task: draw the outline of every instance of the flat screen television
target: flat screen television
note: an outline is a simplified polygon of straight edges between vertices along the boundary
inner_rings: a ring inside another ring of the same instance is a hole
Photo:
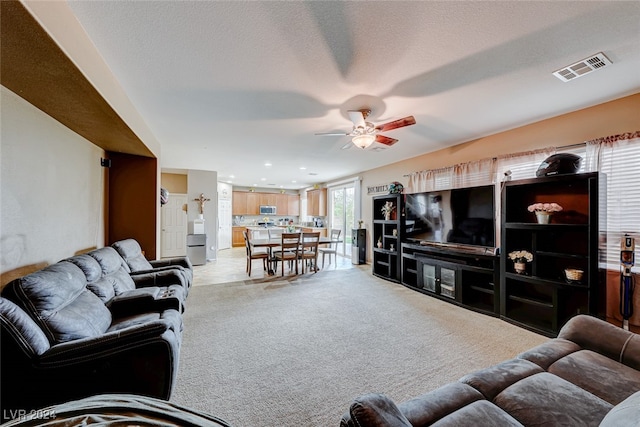
[[[411,194],[405,194],[405,237],[408,242],[425,244],[495,248],[495,194],[493,185],[483,186],[435,191]]]

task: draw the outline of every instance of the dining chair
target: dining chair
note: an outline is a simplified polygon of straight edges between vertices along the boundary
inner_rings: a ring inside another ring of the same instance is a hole
[[[267,270],[267,264],[269,260],[269,254],[266,248],[252,248],[250,243],[251,237],[251,232],[244,229],[243,233],[246,249],[246,271],[250,277],[251,275],[252,265],[252,261],[258,259],[263,259],[263,267],[266,272]]]
[[[280,227],[273,227],[267,229],[268,231],[268,235],[269,239],[280,238],[285,229]]]
[[[318,248],[320,236],[320,232],[303,232],[301,235],[301,241],[300,248],[299,259],[302,263],[302,274],[306,273],[305,272],[305,264],[311,262],[314,272],[318,272],[317,258],[318,260]]]
[[[280,260],[282,263],[282,276],[284,276],[284,267],[285,261],[289,261],[290,272],[295,262],[295,274],[298,274],[298,260],[300,245],[301,233],[285,233],[287,232],[281,234],[281,244],[278,251],[273,253],[273,258],[276,265],[275,269],[277,270],[277,264]]]
[[[329,247],[323,247],[319,248],[319,252],[322,253],[322,268],[324,268],[325,255],[329,255],[329,264],[331,264],[331,255],[334,254],[334,261],[337,265],[337,245],[341,231],[340,229],[332,229],[330,235],[331,242]]]

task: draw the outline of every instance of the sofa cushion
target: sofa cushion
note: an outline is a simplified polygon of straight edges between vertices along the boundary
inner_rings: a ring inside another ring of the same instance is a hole
[[[87,288],[95,294],[105,303],[111,300],[115,295],[115,290],[113,285],[110,281],[102,280],[103,271],[101,266],[95,258],[87,254],[83,254],[66,259],[66,261],[70,262],[79,267],[85,275],[87,282]]]
[[[484,398],[481,393],[469,385],[458,382],[453,382],[442,386],[434,390],[398,404],[398,406],[407,419],[415,426],[426,426],[467,405]]]
[[[532,348],[518,355],[517,358],[528,360],[540,366],[542,369],[547,370],[549,366],[558,360],[568,355],[581,349],[579,345],[565,339],[556,338]]]
[[[490,367],[476,371],[461,378],[460,382],[467,384],[476,389],[487,399],[491,400],[499,393],[506,388],[527,377],[544,371],[539,366],[529,361],[521,359],[511,359]]]
[[[111,247],[105,247],[89,252],[88,255],[95,259],[102,269],[102,277],[100,280],[106,281],[103,283],[94,282],[94,286],[106,286],[107,283],[111,285],[116,296],[136,288],[135,283],[124,267],[123,260],[115,250]]]
[[[94,294],[86,288],[86,278],[82,270],[72,263],[62,261],[11,282],[6,290],[11,299],[31,316],[46,334],[50,342],[62,342],[96,336],[105,332],[111,323],[111,314],[102,301]]]
[[[430,426],[435,427],[493,427],[497,426],[504,427],[522,427],[522,424],[491,402],[484,400],[479,400],[463,407],[460,409],[450,414]]]
[[[616,405],[625,399],[636,390],[640,390],[640,372],[625,365],[600,354],[589,350],[581,350],[559,360],[550,366],[548,371],[571,382],[610,403]]]
[[[48,340],[44,333],[36,323],[20,308],[12,302],[4,298],[0,297],[0,322],[2,322],[4,333],[11,334],[15,342],[17,342],[28,356],[41,355],[49,349],[50,345]]]
[[[383,394],[371,393],[358,398],[350,405],[350,413],[351,419],[356,426],[385,427],[412,427],[412,425],[400,411],[393,401]]]
[[[605,417],[601,422],[599,427],[638,427],[640,424],[640,391],[638,391],[614,407]]]
[[[613,406],[607,402],[575,385],[557,376],[544,371],[517,382],[497,395],[493,402],[524,425],[549,426],[597,426]]]
[[[134,239],[126,239],[116,242],[112,245],[128,266],[131,272],[149,270],[153,269],[153,267],[142,253],[142,250],[138,242]]]

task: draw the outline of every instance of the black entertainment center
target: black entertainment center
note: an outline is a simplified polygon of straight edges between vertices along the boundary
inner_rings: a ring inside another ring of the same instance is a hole
[[[493,316],[499,316],[499,260],[495,246],[495,187],[491,185],[406,194],[404,198],[405,226],[402,245],[402,284],[425,294]]]
[[[373,275],[402,284],[424,294],[485,314],[497,317],[548,336],[555,336],[564,323],[575,314],[584,313],[602,316],[604,300],[603,289],[598,272],[599,206],[603,206],[603,191],[598,191],[603,179],[596,173],[537,178],[503,183],[501,193],[496,195],[496,186],[491,185],[407,194],[394,194],[373,197]],[[566,208],[555,216],[551,224],[538,224],[534,214],[527,209],[531,203],[557,202]],[[534,255],[526,272],[517,273],[507,252],[524,249]],[[583,279],[570,281],[564,276],[564,270],[571,267],[585,271]],[[394,215],[385,218],[383,208],[387,202],[394,205]],[[497,196],[501,202],[501,223],[497,222]]]

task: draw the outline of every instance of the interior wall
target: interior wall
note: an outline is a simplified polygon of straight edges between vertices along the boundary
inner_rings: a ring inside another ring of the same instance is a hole
[[[395,181],[401,182],[406,188],[409,180],[405,175],[418,171],[443,167],[518,152],[553,146],[562,146],[584,142],[606,136],[636,131],[640,123],[640,93],[585,109],[548,119],[525,126],[488,136],[413,158],[361,173],[363,189],[363,219],[367,225],[372,223],[372,195],[367,195],[367,187],[386,184]]]
[[[64,126],[4,87],[0,87],[0,102],[2,106],[0,142],[0,212],[0,287],[13,279],[80,252],[104,246],[105,238],[104,221],[105,217],[104,191],[107,171],[99,163],[105,152]]]
[[[161,186],[166,189],[169,193],[186,194],[188,190],[188,182],[187,175],[185,174],[161,173]]]
[[[217,193],[218,185],[216,171],[188,170],[188,175],[187,210],[188,230],[189,234],[193,232],[193,220],[199,217],[199,203],[195,201],[202,194],[210,200],[205,203],[203,216],[205,221],[205,233],[207,236],[207,241],[206,256],[207,260],[212,260],[217,258],[217,244],[218,214]]]
[[[150,260],[154,260],[158,257],[160,196],[158,165],[158,159],[112,152],[108,154],[111,161],[108,176],[109,211],[108,218],[108,245],[120,240],[131,238],[136,239],[145,253],[145,257]]]

